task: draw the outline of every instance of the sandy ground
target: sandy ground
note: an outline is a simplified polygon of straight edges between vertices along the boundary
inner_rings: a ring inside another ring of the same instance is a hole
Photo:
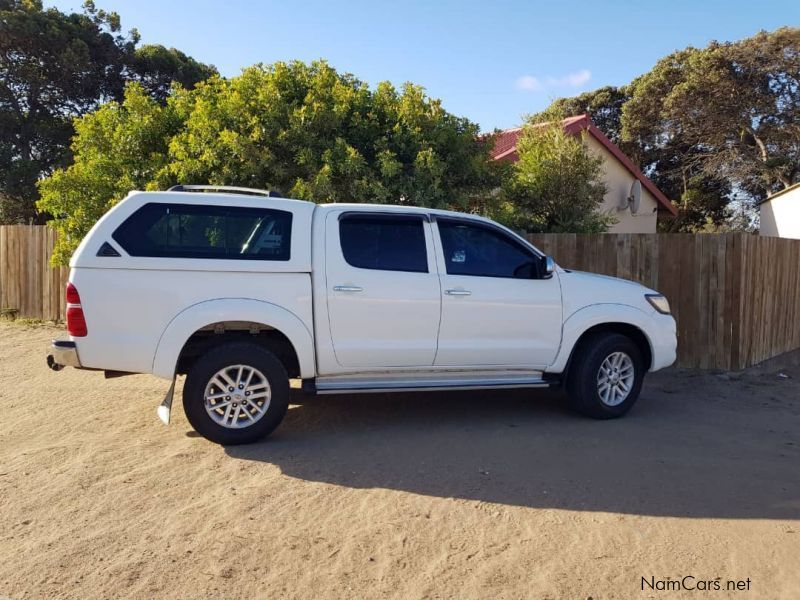
[[[648,377],[639,405],[623,420],[597,423],[565,412],[560,395],[550,392],[420,394],[313,398],[297,394],[285,422],[269,440],[252,446],[224,449],[193,435],[178,404],[171,427],[160,425],[154,411],[168,385],[148,375],[104,380],[102,374],[76,371],[49,372],[43,363],[46,344],[58,330],[2,324],[0,334],[0,598],[445,598],[619,598],[706,597],[702,594],[642,590],[642,577],[657,579],[750,580],[749,589],[733,595],[745,598],[800,598],[800,372],[789,370],[790,380],[757,371],[736,378],[674,370]]]

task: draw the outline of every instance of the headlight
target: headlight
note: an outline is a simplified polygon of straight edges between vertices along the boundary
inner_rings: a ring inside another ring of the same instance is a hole
[[[670,308],[668,300],[663,295],[657,294],[646,294],[645,297],[650,304],[654,307],[657,312],[664,314],[670,314]]]

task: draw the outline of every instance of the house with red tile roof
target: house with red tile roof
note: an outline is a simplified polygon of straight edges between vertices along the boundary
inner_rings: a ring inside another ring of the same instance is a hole
[[[601,158],[603,162],[604,180],[607,187],[607,192],[601,210],[610,214],[616,219],[616,223],[609,229],[610,233],[656,233],[658,215],[677,215],[677,209],[652,181],[648,179],[622,150],[594,125],[588,115],[581,115],[565,119],[562,123],[565,131],[572,135],[581,136],[590,153]],[[521,127],[502,131],[497,135],[491,155],[494,160],[518,161],[517,142],[522,131]],[[635,212],[630,199],[635,182],[638,182],[641,190],[639,208]]]

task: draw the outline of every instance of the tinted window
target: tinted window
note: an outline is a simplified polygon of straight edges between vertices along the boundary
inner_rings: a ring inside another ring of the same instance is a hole
[[[538,265],[538,258],[521,244],[504,233],[490,227],[468,224],[458,221],[441,220],[437,221],[442,242],[447,274],[460,275],[530,279],[536,277]]]
[[[340,221],[340,238],[343,255],[348,264],[357,268],[411,272],[428,272],[426,245],[422,219],[415,217],[345,215]]]
[[[290,249],[292,214],[288,212],[279,210],[216,206],[151,203],[145,205],[128,218],[113,234],[114,239],[132,256],[287,261],[290,257]]]

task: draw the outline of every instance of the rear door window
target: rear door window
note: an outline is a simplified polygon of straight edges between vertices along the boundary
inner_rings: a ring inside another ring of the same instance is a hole
[[[340,218],[339,229],[341,246],[344,258],[348,264],[354,267],[365,269],[428,273],[427,253],[423,221],[421,217],[400,215],[344,215]]]
[[[159,203],[148,203],[138,210],[119,226],[112,236],[129,255],[145,257],[204,258],[220,259],[288,261],[290,256],[292,213],[282,210],[235,207]]]

